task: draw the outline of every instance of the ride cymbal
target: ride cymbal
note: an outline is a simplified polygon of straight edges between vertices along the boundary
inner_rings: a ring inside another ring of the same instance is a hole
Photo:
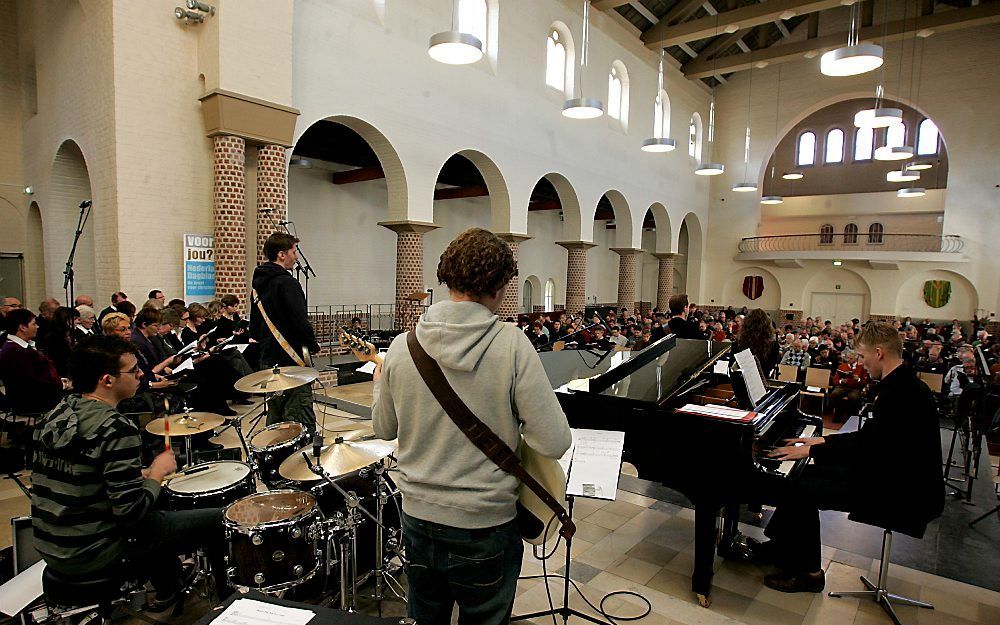
[[[357,471],[374,463],[393,453],[397,447],[393,442],[378,439],[372,440],[336,442],[322,446],[319,459],[319,463],[333,478]],[[316,463],[311,445],[302,448],[282,462],[279,468],[279,474],[286,479],[299,482],[319,481],[322,478],[311,471],[302,455],[306,452],[311,462]]]
[[[236,390],[246,393],[255,394],[263,394],[287,390],[311,383],[319,377],[319,373],[315,368],[305,367],[290,366],[286,367],[277,367],[253,373],[246,376],[235,382],[234,386]]]
[[[174,437],[182,437],[209,431],[225,423],[225,418],[217,414],[205,412],[191,412],[167,416],[155,419],[149,422],[146,427],[147,432],[156,436],[166,436],[165,422],[169,420],[169,436]]]

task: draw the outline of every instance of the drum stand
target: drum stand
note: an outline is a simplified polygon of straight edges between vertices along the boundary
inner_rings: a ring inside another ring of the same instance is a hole
[[[387,598],[385,591],[387,584],[387,578],[393,577],[388,569],[388,564],[385,549],[386,542],[384,520],[384,509],[391,495],[385,476],[387,469],[384,463],[380,462],[375,469],[376,515],[376,524],[375,567],[372,574],[375,580],[374,593],[372,597],[377,603],[380,617],[381,615],[381,602]],[[394,595],[405,602],[405,597],[400,596],[390,587]],[[398,546],[396,550],[398,554]]]

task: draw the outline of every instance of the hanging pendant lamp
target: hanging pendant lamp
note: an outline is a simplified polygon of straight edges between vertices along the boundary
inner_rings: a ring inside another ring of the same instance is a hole
[[[875,149],[874,154],[874,159],[881,161],[891,161],[908,160],[914,157],[914,150],[912,146],[882,146]]]
[[[886,180],[889,182],[911,182],[919,179],[920,175],[919,172],[913,171],[904,166],[897,170],[892,170],[886,173]]]
[[[668,117],[664,115],[662,98],[664,81],[663,76],[664,56],[665,50],[661,48],[659,61],[657,92],[655,103],[654,116],[654,136],[650,138],[646,139],[642,142],[641,149],[646,152],[666,152],[673,151],[676,147],[676,143],[674,139],[666,137],[667,130],[670,126],[670,121]],[[657,132],[655,120],[657,115],[661,115],[660,126]]]
[[[480,39],[469,33],[461,32],[456,22],[455,11],[455,4],[456,0],[452,0],[452,22],[453,30],[436,33],[430,38],[428,52],[429,56],[436,61],[451,65],[461,65],[474,63],[482,58],[484,46]]]
[[[910,188],[899,189],[897,192],[897,197],[904,198],[912,198],[921,197],[926,194],[926,189],[919,187],[908,187]]]
[[[592,119],[602,116],[604,112],[603,104],[599,99],[583,97],[583,76],[587,63],[589,40],[589,16],[590,0],[585,0],[583,11],[583,31],[581,47],[581,57],[579,81],[581,97],[569,99],[564,102],[562,115],[572,119]]]
[[[914,171],[924,170],[932,168],[933,164],[929,161],[917,161],[913,163],[908,164],[906,167],[907,170]]]
[[[804,172],[797,170],[792,170],[784,173],[781,177],[786,180],[798,180],[804,178]]]
[[[851,25],[848,35],[847,45],[827,52],[821,56],[821,72],[828,76],[852,76],[872,71],[882,66],[883,62],[883,48],[876,44],[860,43],[859,39],[860,17],[860,1],[851,5]]]
[[[751,63],[748,78],[747,124],[745,132],[744,151],[744,181],[736,183],[731,187],[734,192],[753,192],[758,190],[757,182],[748,181],[748,166],[750,149],[751,129],[751,113],[752,91],[753,65],[751,52]]]

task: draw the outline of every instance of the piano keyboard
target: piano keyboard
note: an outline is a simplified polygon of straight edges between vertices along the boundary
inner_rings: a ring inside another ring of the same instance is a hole
[[[765,457],[758,457],[757,461],[767,473],[784,477],[788,477],[796,465],[798,461],[791,460],[781,461]],[[807,438],[816,436],[818,427],[814,425],[804,425],[797,427],[782,438]]]

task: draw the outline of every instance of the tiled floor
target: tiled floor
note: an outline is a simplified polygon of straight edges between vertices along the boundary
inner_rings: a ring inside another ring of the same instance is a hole
[[[718,560],[711,609],[699,608],[690,591],[690,574],[693,555],[693,511],[673,502],[620,490],[616,502],[577,499],[574,514],[578,530],[572,546],[571,576],[579,590],[570,589],[570,606],[587,614],[598,615],[580,596],[597,606],[608,593],[626,590],[642,596],[615,594],[604,600],[604,609],[613,616],[626,617],[642,614],[648,601],[652,611],[638,622],[654,625],[701,624],[803,625],[808,624],[854,625],[885,624],[890,622],[878,606],[867,600],[829,598],[825,593],[788,595],[769,590],[762,583],[765,568]],[[904,623],[954,625],[1000,623],[1000,593],[896,564],[890,568],[890,591],[935,603],[935,611],[901,607],[896,611]],[[863,553],[828,544],[823,550],[828,590],[861,590],[860,575],[877,576],[878,561]],[[548,609],[550,603],[542,579],[521,579],[515,604],[515,615]],[[521,574],[526,577],[562,573],[566,546],[561,544],[544,564],[527,548]],[[9,480],[0,480],[0,510],[10,516],[27,514],[27,501]],[[180,625],[192,623],[209,609],[206,603],[191,599],[182,616],[159,618]],[[551,579],[547,581],[553,601],[560,605],[563,589],[561,580]],[[384,615],[402,615],[405,606],[395,601],[383,602]],[[745,524],[741,528],[747,535],[760,536],[760,529]],[[845,521],[840,532],[857,532],[860,527]],[[224,433],[222,443],[236,445],[235,433]],[[991,557],[982,566],[995,572],[997,560]],[[554,622],[547,616],[527,621],[541,625]],[[9,532],[0,532],[0,546],[10,544]],[[635,482],[623,477],[622,485],[634,491]],[[375,606],[364,604],[363,611],[374,614]],[[970,559],[982,556],[974,552],[963,554]],[[831,542],[843,543],[843,536]]]

